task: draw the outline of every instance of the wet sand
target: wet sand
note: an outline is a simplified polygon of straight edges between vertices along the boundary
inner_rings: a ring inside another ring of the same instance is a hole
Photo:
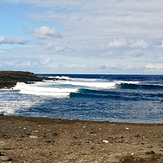
[[[0,116],[0,160],[3,156],[7,156],[15,163],[20,163],[25,161],[29,163],[163,163],[163,124],[137,124],[105,122],[80,121],[78,120],[61,120],[45,118],[20,117],[10,116]]]

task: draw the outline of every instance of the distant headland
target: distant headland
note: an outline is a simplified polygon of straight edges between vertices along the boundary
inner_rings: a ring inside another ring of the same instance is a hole
[[[39,77],[35,75],[35,74],[31,72],[17,71],[0,71],[0,89],[3,88],[11,88],[15,86],[17,82],[22,82],[29,83],[33,81],[41,81],[44,79],[41,77]]]

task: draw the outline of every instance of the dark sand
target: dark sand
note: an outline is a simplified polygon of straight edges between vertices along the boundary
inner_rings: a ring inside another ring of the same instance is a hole
[[[48,119],[44,118],[40,118],[4,116],[0,116],[0,151],[1,155],[9,156],[14,163],[18,162],[23,163],[25,161],[31,163],[163,163],[163,124],[137,124],[119,123],[99,122],[77,121]]]

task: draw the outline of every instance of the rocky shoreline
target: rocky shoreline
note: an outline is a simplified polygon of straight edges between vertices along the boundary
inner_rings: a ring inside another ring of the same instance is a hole
[[[14,87],[17,83],[18,82],[22,82],[26,83],[31,84],[34,82],[37,82],[45,80],[55,80],[53,81],[60,80],[67,80],[65,79],[61,79],[56,77],[52,78],[49,78],[45,76],[38,76],[31,72],[19,71],[0,71],[0,89],[8,88],[7,89]]]
[[[85,162],[98,163],[163,163],[163,124],[140,124],[118,123],[85,121],[73,120],[65,120],[45,118],[22,117],[8,116],[0,116],[0,152],[1,154],[0,159],[4,158],[8,159],[14,163],[26,162],[31,163],[50,163],[48,162],[56,163],[81,163]]]
[[[17,82],[22,82],[29,83],[35,81],[41,81],[45,78],[41,77],[39,77],[35,75],[36,74],[30,72],[16,71],[0,71],[0,89],[5,88],[11,88],[15,86]]]

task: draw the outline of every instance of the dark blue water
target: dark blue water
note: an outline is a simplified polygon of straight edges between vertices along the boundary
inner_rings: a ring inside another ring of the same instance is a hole
[[[16,100],[21,99],[21,102],[26,101],[24,99],[31,102],[31,106],[24,108],[22,106],[13,113],[12,114],[27,116],[42,117],[47,117],[65,119],[77,119],[84,120],[124,122],[145,123],[163,123],[163,75],[88,75],[90,74],[85,75],[63,74],[49,74],[44,76],[58,77],[62,77],[67,80],[60,79],[55,83],[48,83],[47,88],[51,87],[52,88],[66,89],[70,88],[77,89],[76,91],[69,92],[69,96],[64,98],[57,98],[52,96],[36,95],[28,93],[24,94],[21,94],[17,92],[11,94],[13,95],[15,94]]]

